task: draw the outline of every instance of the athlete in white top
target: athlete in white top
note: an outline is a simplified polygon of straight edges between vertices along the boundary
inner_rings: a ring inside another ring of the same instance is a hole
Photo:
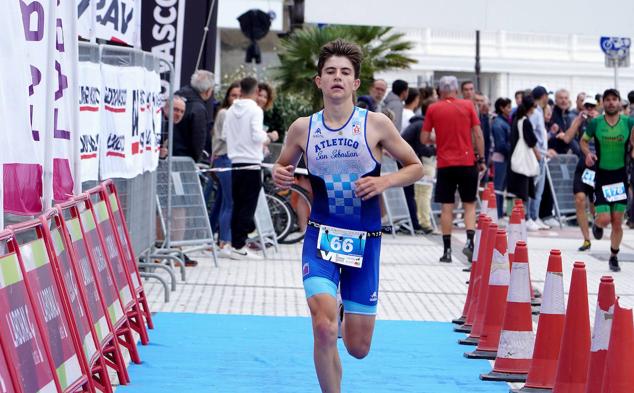
[[[366,111],[354,106],[353,96],[360,85],[359,77],[362,52],[358,46],[341,40],[337,40],[324,45],[320,52],[315,83],[323,93],[324,109],[314,115],[297,119],[289,128],[282,152],[273,170],[273,177],[277,187],[288,188],[294,181],[293,173],[300,158],[304,153],[314,195],[313,206],[304,244],[302,259],[302,270],[306,295],[312,318],[314,341],[314,362],[322,392],[340,392],[342,373],[340,358],[337,350],[338,318],[336,287],[341,282],[341,293],[345,311],[342,334],[347,351],[356,358],[364,358],[369,352],[373,333],[378,295],[378,264],[380,249],[380,194],[389,187],[400,187],[411,184],[423,176],[422,165],[412,149],[400,136],[399,132],[385,115]],[[380,162],[383,149],[404,166],[397,172],[380,177]]]

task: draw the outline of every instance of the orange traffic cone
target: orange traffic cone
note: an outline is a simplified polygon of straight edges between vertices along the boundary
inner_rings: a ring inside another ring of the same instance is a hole
[[[528,264],[528,252],[525,242],[519,241],[517,246],[515,255],[516,259],[511,268],[510,280],[502,330],[500,334],[497,356],[493,369],[489,374],[481,374],[480,378],[484,380],[516,382],[525,382],[532,359],[535,337],[532,330],[532,317],[530,284]]]
[[[513,263],[516,244],[520,241],[523,241],[522,237],[521,226],[522,217],[520,208],[514,207],[510,218],[507,230],[508,234],[508,246],[509,260],[511,264]]]
[[[488,206],[489,200],[490,190],[488,187],[484,187],[484,189],[481,198],[481,214],[487,214],[488,216]]]
[[[514,393],[533,393],[550,391],[554,385],[558,359],[560,351],[565,315],[564,291],[561,252],[557,250],[551,250],[545,279],[543,300],[541,307],[532,360],[528,374],[525,386],[518,390],[513,390]]]
[[[521,240],[522,240],[528,244],[527,239],[527,234],[526,223],[525,216],[526,218],[526,213],[523,202],[521,199],[515,199],[514,203],[514,207],[518,207],[520,209],[521,221]]]
[[[488,289],[486,297],[486,306],[483,325],[478,345],[475,351],[469,353],[465,353],[465,357],[472,359],[495,359],[497,350],[504,316],[504,312],[510,278],[510,274],[508,264],[507,243],[506,232],[503,230],[498,230],[496,234],[495,247],[492,254],[492,259],[488,284]],[[495,224],[490,227],[497,227]]]
[[[591,341],[589,317],[587,283],[585,264],[581,262],[575,262],[572,274],[560,351],[553,393],[584,393],[586,387]]]
[[[471,330],[467,338],[458,340],[458,343],[462,345],[477,345],[482,330],[486,303],[485,304],[490,272],[491,258],[495,240],[495,234],[497,231],[497,224],[491,224],[491,219],[487,216],[482,225],[483,236],[479,246],[478,261],[476,264],[475,290],[474,295],[475,295],[474,302],[468,313],[466,323],[471,325]]]
[[[496,196],[494,191],[490,191],[489,193],[488,210],[488,216],[491,217],[491,218],[494,223],[498,223],[497,203]]]
[[[634,373],[632,369],[634,362],[634,332],[633,313],[632,309],[621,308],[618,298],[614,310],[614,317],[610,334],[609,347],[606,362],[605,372],[603,380],[602,393],[631,393],[634,389]]]
[[[482,234],[482,222],[487,216],[483,214],[480,214],[477,224],[474,240],[474,249],[473,253],[476,257],[476,259],[473,263],[470,274],[469,283],[467,295],[461,316],[462,317],[452,320],[452,322],[461,326],[454,328],[454,331],[470,333],[472,324],[465,325],[469,309],[472,305],[474,296],[474,286],[476,282],[477,262]]]
[[[586,393],[601,393],[602,387],[611,329],[614,312],[614,307],[616,299],[613,278],[609,276],[605,276],[601,278],[598,295],[598,299],[592,336],[590,359],[587,382]]]

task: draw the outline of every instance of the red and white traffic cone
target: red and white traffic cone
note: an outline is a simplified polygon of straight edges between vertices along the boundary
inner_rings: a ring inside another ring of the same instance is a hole
[[[512,265],[514,259],[514,255],[517,242],[523,241],[522,236],[522,231],[521,224],[522,218],[521,213],[521,209],[517,207],[513,207],[507,230],[508,234],[508,246],[509,260]]]
[[[602,389],[602,393],[630,393],[634,391],[634,373],[632,367],[634,363],[634,330],[633,313],[632,309],[626,309],[621,307],[617,298],[614,313],[614,317],[611,330],[607,357]]]
[[[592,335],[590,359],[590,363],[587,380],[586,393],[601,393],[607,355],[610,339],[610,335],[614,313],[614,308],[616,300],[615,290],[613,278],[609,276],[603,276],[601,280],[598,293],[598,298]]]
[[[480,243],[478,255],[478,261],[476,264],[476,279],[473,304],[468,313],[466,323],[471,325],[471,330],[468,337],[457,341],[462,345],[477,345],[484,323],[484,316],[486,309],[486,298],[488,290],[488,283],[490,274],[491,258],[495,241],[495,234],[497,231],[497,224],[491,224],[489,216],[482,222],[482,239]]]
[[[491,217],[491,218],[494,223],[498,223],[497,203],[496,196],[494,191],[490,191],[489,193],[488,212],[488,216]]]
[[[487,217],[485,214],[480,214],[477,224],[474,240],[474,251],[473,255],[476,256],[476,260],[472,263],[467,294],[461,317],[453,320],[452,322],[462,326],[455,327],[453,331],[466,333],[470,333],[472,324],[465,324],[469,310],[473,303],[476,282],[476,278],[477,270],[477,262],[482,234],[482,223]]]
[[[495,359],[502,327],[510,277],[508,257],[506,232],[503,230],[497,230],[496,237],[495,247],[493,251],[488,286],[488,291],[486,297],[486,308],[483,325],[478,345],[475,351],[468,353],[464,353],[465,357],[472,359]],[[495,224],[490,227],[497,227]]]
[[[591,341],[589,317],[587,283],[585,264],[581,262],[575,262],[572,274],[560,351],[553,393],[585,393],[590,354]]]
[[[533,355],[525,386],[512,392],[517,393],[529,393],[550,392],[554,385],[556,371],[561,345],[565,315],[564,290],[561,252],[557,250],[551,250],[545,279],[543,301],[541,305]]]
[[[528,263],[528,251],[525,243],[521,241],[517,244],[515,260],[512,265],[503,325],[499,341],[496,358],[493,369],[490,373],[480,375],[481,379],[491,381],[525,382],[532,359],[535,338],[532,328],[531,296]]]
[[[484,187],[481,197],[481,214],[487,214],[488,216],[488,206],[489,200],[490,190],[487,185],[487,187]]]

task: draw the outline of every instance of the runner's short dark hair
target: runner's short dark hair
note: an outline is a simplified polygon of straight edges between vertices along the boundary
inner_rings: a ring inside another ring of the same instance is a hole
[[[240,82],[241,91],[242,95],[246,96],[251,94],[255,92],[257,88],[258,84],[258,82],[255,78],[251,77],[244,77]]]
[[[325,62],[330,58],[335,56],[348,58],[347,59],[352,63],[355,79],[358,79],[361,71],[361,63],[363,59],[363,54],[361,48],[355,44],[341,39],[337,39],[330,42],[321,47],[317,65],[318,75],[321,75]]]

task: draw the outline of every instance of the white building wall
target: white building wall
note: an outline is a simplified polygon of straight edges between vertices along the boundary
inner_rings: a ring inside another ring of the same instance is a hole
[[[600,49],[598,36],[591,36],[500,32],[481,32],[481,58],[482,90],[493,98],[501,96],[512,97],[515,91],[534,87],[541,84],[553,91],[565,87],[574,95],[581,91],[594,94],[614,86],[614,70],[604,66],[604,56]],[[473,79],[475,64],[475,33],[426,29],[397,29],[406,34],[406,39],[413,41],[416,46],[407,54],[418,61],[408,70],[399,70],[387,72],[378,76],[390,81],[398,78],[407,80],[411,85],[417,85],[421,81],[430,81],[430,75],[437,80],[440,75],[455,74],[461,79]],[[622,67],[619,71],[618,87],[624,98],[629,90],[634,90],[634,69]]]

